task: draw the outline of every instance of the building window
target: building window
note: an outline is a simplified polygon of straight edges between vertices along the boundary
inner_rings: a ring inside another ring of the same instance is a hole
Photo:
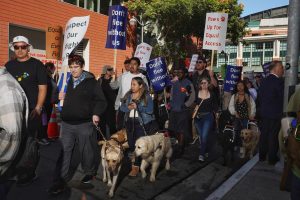
[[[283,63],[284,65],[286,61],[286,60],[285,56],[286,58],[287,48],[287,42],[283,40],[284,41],[280,41],[280,59]]]

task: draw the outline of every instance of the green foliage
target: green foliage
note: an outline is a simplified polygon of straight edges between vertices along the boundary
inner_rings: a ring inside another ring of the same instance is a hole
[[[159,36],[163,41],[163,45],[156,42],[153,43],[154,49],[153,54],[168,57],[172,60],[177,59],[185,58],[189,52],[186,51],[186,44],[191,43],[190,38],[193,36],[202,39],[204,34],[206,13],[211,12],[223,12],[228,13],[229,17],[227,34],[227,38],[230,39],[233,44],[238,44],[239,40],[246,34],[245,28],[247,24],[239,18],[243,10],[243,5],[238,4],[238,0],[127,0],[127,4],[129,11],[138,13],[136,15],[142,15],[144,22],[150,22],[158,28]],[[157,33],[154,37],[158,37]]]

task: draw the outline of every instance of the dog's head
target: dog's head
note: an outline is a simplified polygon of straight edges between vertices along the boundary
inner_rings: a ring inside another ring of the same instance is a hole
[[[135,144],[135,154],[137,157],[143,155],[149,154],[151,150],[151,145],[151,141],[147,140],[147,138],[146,137],[142,137],[138,139]]]
[[[241,133],[240,136],[243,142],[248,143],[251,141],[254,136],[254,131],[249,129],[244,129],[240,131],[242,132]]]
[[[108,169],[109,171],[114,172],[115,172],[121,163],[123,157],[123,153],[120,147],[119,146],[111,145],[108,144],[106,149],[105,152],[105,159],[107,163]]]

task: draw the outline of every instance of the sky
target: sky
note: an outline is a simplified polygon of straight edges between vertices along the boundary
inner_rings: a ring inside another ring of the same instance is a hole
[[[239,0],[239,2],[244,4],[244,11],[242,15],[243,16],[245,16],[251,14],[268,9],[277,7],[281,6],[288,5],[289,1],[290,0]]]

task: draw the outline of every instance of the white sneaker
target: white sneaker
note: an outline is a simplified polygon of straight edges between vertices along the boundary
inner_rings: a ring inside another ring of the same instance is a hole
[[[204,156],[200,155],[199,156],[198,160],[202,162],[206,161],[205,160]]]

